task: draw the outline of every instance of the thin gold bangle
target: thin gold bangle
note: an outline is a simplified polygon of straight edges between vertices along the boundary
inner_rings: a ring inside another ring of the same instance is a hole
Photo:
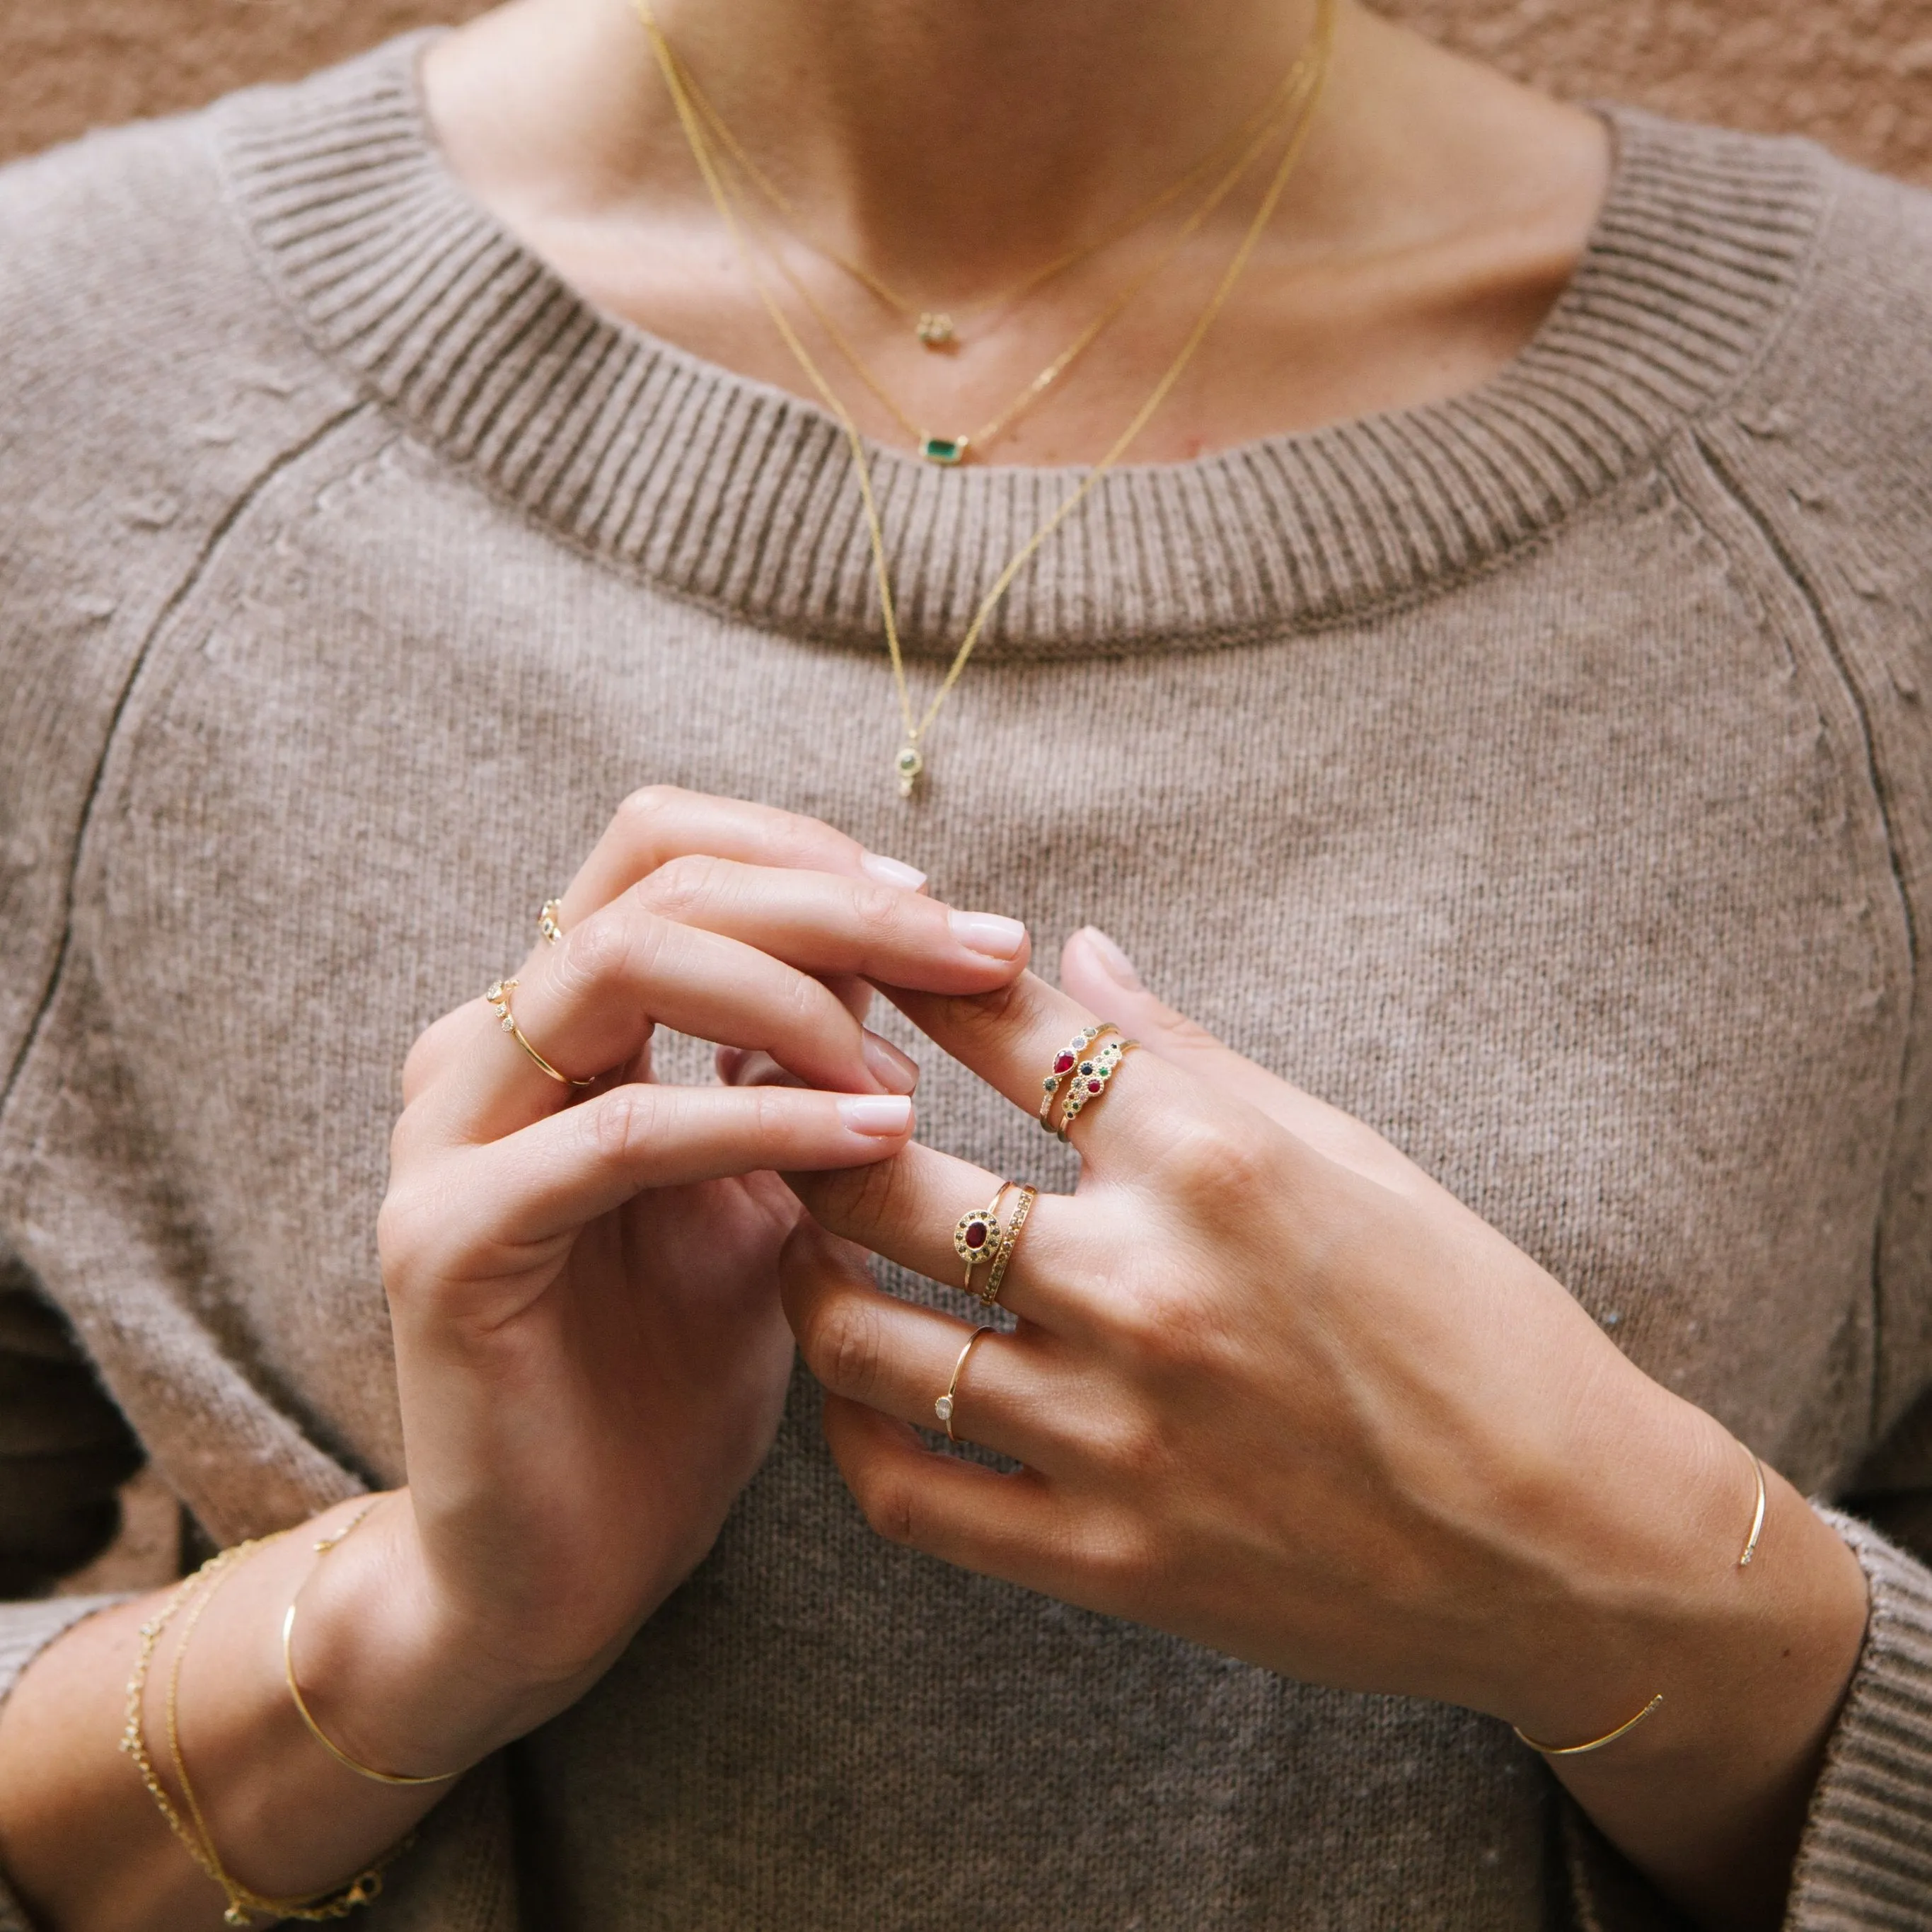
[[[1636,1714],[1606,1734],[1586,1742],[1568,1747],[1552,1747],[1529,1737],[1518,1727],[1512,1726],[1515,1736],[1523,1744],[1546,1757],[1565,1757],[1594,1752],[1619,1739],[1654,1713],[1664,1701],[1664,1694],[1660,1691]]]
[[[1756,1484],[1755,1508],[1748,1537],[1736,1566],[1741,1569],[1750,1565],[1756,1552],[1766,1516],[1767,1498],[1762,1466],[1760,1459],[1745,1445],[1742,1445],[1752,1462]]]
[[[344,1752],[324,1732],[308,1708],[298,1684],[292,1659],[292,1638],[300,1593],[299,1589],[286,1610],[282,1628],[282,1652],[286,1684],[296,1708],[311,1736],[339,1764],[366,1780],[389,1786],[420,1786],[448,1782],[461,1774],[461,1768],[441,1774],[416,1775],[385,1772],[364,1764]],[[364,1506],[338,1533],[317,1541],[314,1546],[319,1557],[325,1557],[367,1518],[382,1498],[379,1497]]]
[[[1634,1716],[1602,1736],[1571,1747],[1552,1747],[1528,1737],[1520,1727],[1511,1726],[1515,1736],[1523,1744],[1545,1756],[1564,1757],[1593,1752],[1616,1742],[1652,1715],[1664,1702],[1664,1693],[1659,1691]],[[1756,1552],[1766,1514],[1767,1496],[1762,1463],[1754,1450],[1739,1443],[1752,1463],[1755,1484],[1754,1508],[1748,1538],[1736,1566],[1740,1570],[1750,1565]]]

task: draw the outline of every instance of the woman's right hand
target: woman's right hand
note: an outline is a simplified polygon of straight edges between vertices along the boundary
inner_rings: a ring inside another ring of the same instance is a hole
[[[410,1054],[379,1240],[393,1324],[410,1488],[316,1571],[304,1597],[297,1666],[318,1717],[363,1762],[423,1771],[470,1760],[574,1700],[710,1547],[728,1508],[770,1448],[789,1376],[793,1344],[776,1298],[775,1260],[800,1211],[776,1172],[847,1168],[891,1157],[910,1135],[915,1066],[862,1026],[869,979],[942,993],[983,992],[1010,981],[1026,963],[1026,934],[1016,921],[950,910],[920,892],[922,877],[817,822],[764,808],[656,788],[628,800],[563,899],[562,943],[538,946],[520,970],[512,1010],[524,1034],[557,1069],[597,1082],[580,1097],[547,1076],[476,998],[434,1024]],[[803,1084],[664,1086],[651,1078],[650,1044],[656,1023],[772,1058]]]

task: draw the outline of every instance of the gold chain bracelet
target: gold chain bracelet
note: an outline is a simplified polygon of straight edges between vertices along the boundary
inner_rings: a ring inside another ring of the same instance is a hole
[[[262,1539],[252,1539],[219,1552],[176,1588],[157,1614],[141,1625],[136,1663],[126,1687],[125,1720],[119,1749],[131,1760],[167,1826],[202,1870],[224,1892],[224,1923],[246,1928],[257,1914],[271,1920],[322,1921],[343,1918],[380,1893],[382,1871],[411,1846],[415,1834],[409,1834],[344,1884],[295,1898],[272,1898],[256,1893],[229,1873],[218,1852],[188,1772],[179,1739],[178,1696],[182,1663],[200,1617],[227,1579],[248,1559],[288,1533],[284,1531]],[[144,1714],[148,1680],[160,1637],[185,1606],[188,1610],[170,1666],[166,1705],[167,1736],[172,1767],[190,1815],[185,1820],[172,1801],[154,1767],[146,1740]]]

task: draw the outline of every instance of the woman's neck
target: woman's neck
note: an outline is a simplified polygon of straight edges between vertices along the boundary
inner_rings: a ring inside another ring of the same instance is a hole
[[[963,7],[926,0],[649,0],[664,37],[723,116],[806,214],[814,231],[882,273],[951,299],[1013,279],[1105,225],[1188,168],[1264,104],[1309,37],[1316,0],[976,0]],[[530,40],[533,55],[555,70],[566,64],[574,110],[558,135],[614,201],[642,182],[676,181],[694,190],[679,132],[633,0],[517,0],[488,22],[486,31]]]
[[[868,371],[900,401],[897,422],[782,290],[843,399],[866,432],[905,447],[907,419],[948,434],[988,421],[1126,287],[1143,290],[1070,376],[975,453],[979,460],[1043,464],[1089,460],[1109,446],[1192,326],[1260,202],[1264,166],[1190,230],[1182,205],[1051,279],[937,356],[823,250],[857,262],[921,307],[969,310],[1098,234],[1226,142],[1273,95],[1312,30],[1312,0],[650,0],[669,46],[800,217],[794,225],[766,211],[760,274],[783,271],[838,322]],[[1348,0],[1337,0],[1332,70],[1297,172],[1209,342],[1132,452],[1153,461],[1457,393],[1485,379],[1519,349],[1570,277],[1605,188],[1609,149],[1600,122],[1448,55]],[[433,45],[424,68],[428,112],[451,168],[493,212],[590,301],[730,370],[814,396],[766,314],[706,191],[634,0],[514,0]]]

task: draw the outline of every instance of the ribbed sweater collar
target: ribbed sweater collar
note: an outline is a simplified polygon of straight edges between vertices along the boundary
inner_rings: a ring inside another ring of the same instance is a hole
[[[1570,284],[1528,346],[1487,384],[1452,401],[1252,443],[1189,464],[1129,466],[1108,477],[1010,592],[982,654],[1047,656],[1225,643],[1328,622],[1450,585],[1552,529],[1736,384],[1792,296],[1816,230],[1822,185],[1816,151],[1615,112],[1617,163],[1595,232]],[[842,433],[823,411],[652,338],[590,307],[466,194],[436,152],[416,78],[423,37],[410,36],[297,86],[234,96],[216,114],[217,139],[236,201],[277,284],[316,340],[440,454],[583,551],[757,623],[827,640],[875,646],[879,635],[866,533]],[[904,627],[914,650],[950,650],[977,596],[1078,473],[995,467],[945,471],[884,449],[873,455]]]

